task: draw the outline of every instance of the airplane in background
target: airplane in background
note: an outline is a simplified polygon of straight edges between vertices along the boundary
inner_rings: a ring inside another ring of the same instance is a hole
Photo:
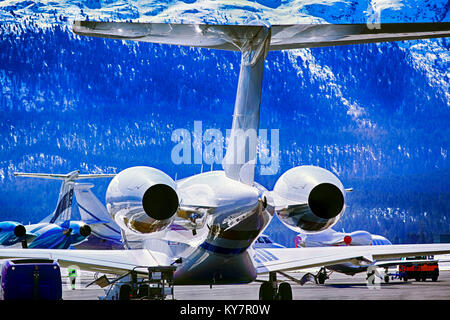
[[[92,187],[92,184],[81,184],[75,183],[76,180],[97,178],[114,177],[114,174],[96,174],[80,175],[78,171],[74,171],[65,175],[51,174],[29,173],[15,173],[14,175],[18,177],[27,177],[51,179],[62,180],[61,187],[56,207],[53,213],[49,215],[38,223],[34,224],[25,225],[12,221],[6,221],[0,222],[0,245],[8,247],[21,244],[23,248],[34,248],[65,249],[83,242],[91,235],[92,229],[96,230],[101,227],[94,226],[97,224],[103,225],[108,222],[92,217],[88,219],[82,214],[84,221],[77,221],[71,220],[74,194],[82,194],[88,188]],[[82,204],[86,203],[86,196],[81,196],[79,200]],[[101,217],[110,219],[109,215]],[[91,200],[92,195],[87,200]]]
[[[366,231],[360,230],[348,233],[335,231],[332,227],[319,233],[312,234],[300,233],[294,238],[295,247],[310,247],[333,246],[341,246],[345,245],[350,246],[373,245],[392,245],[392,243],[386,238],[380,235],[372,234]]]
[[[392,243],[386,238],[380,235],[372,234],[366,231],[360,230],[348,233],[335,231],[335,230],[331,228],[319,233],[311,234],[299,233],[294,239],[295,246],[303,248],[320,247],[354,246],[361,246],[392,245]],[[389,282],[389,276],[387,272],[388,267],[399,264],[399,262],[391,261],[375,261],[372,263],[363,264],[359,263],[345,262],[334,265],[329,265],[325,267],[322,267],[316,275],[305,274],[300,283],[304,283],[308,280],[313,280],[317,283],[322,284],[328,279],[332,272],[337,272],[352,276],[358,273],[365,272],[372,266],[385,268],[385,282]],[[327,269],[332,271],[327,273]],[[405,264],[404,260],[401,264]]]
[[[175,181],[165,173],[155,168],[143,166],[127,168],[116,175],[109,184],[106,194],[106,208],[120,228],[126,250],[98,250],[0,249],[0,258],[44,258],[56,260],[63,266],[79,264],[82,269],[120,275],[132,271],[146,276],[149,267],[175,266],[174,284],[227,284],[250,283],[260,274],[269,274],[269,280],[261,284],[259,294],[260,299],[292,299],[292,290],[288,282],[279,283],[276,276],[280,272],[320,266],[334,265],[349,261],[363,264],[377,260],[407,256],[450,253],[450,244],[425,244],[413,245],[318,247],[306,248],[253,248],[254,241],[263,233],[275,214],[289,228],[295,231],[313,233],[330,229],[345,212],[346,190],[338,178],[328,170],[313,166],[298,166],[283,173],[272,190],[268,190],[254,180],[257,144],[252,142],[249,132],[258,132],[259,126],[262,80],[265,59],[269,50],[280,50],[440,37],[449,37],[450,23],[403,23],[381,24],[376,29],[363,24],[236,25],[175,24],[74,21],[73,31],[79,35],[236,51],[241,52],[241,64],[230,138],[223,164],[223,170],[203,173]]]
[[[374,261],[368,261],[365,264],[360,262],[354,263],[351,261],[341,263],[320,268],[316,275],[309,273],[305,274],[300,281],[302,285],[308,281],[314,281],[319,284],[324,284],[332,272],[337,272],[352,276],[358,273],[367,272],[367,277],[373,276],[375,268],[384,268],[384,282],[389,283],[389,267],[398,266],[406,267],[411,266],[435,264],[439,262],[447,262],[447,260],[435,260],[432,255],[419,257],[404,257],[399,260],[385,259]],[[314,234],[299,233],[294,239],[295,246],[304,248],[319,247],[356,246],[367,246],[369,245],[376,246],[393,245],[385,236],[372,234],[366,231],[360,230],[348,233],[344,232],[337,232],[331,228],[322,232]],[[404,281],[408,281],[408,274],[396,273],[391,278],[397,277]],[[433,281],[437,281],[438,273],[431,277]],[[426,279],[426,277],[416,277],[415,280],[422,279]],[[331,273],[326,271],[331,269]],[[377,275],[382,278],[378,272]]]

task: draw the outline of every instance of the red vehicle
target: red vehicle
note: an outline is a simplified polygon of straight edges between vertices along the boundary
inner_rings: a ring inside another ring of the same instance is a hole
[[[403,279],[406,281],[409,279],[414,279],[417,281],[426,281],[427,278],[431,278],[432,281],[437,281],[439,273],[438,261],[434,260],[432,256],[428,257],[424,256],[417,256],[419,257],[406,258],[405,264],[399,264],[399,274],[403,275]]]

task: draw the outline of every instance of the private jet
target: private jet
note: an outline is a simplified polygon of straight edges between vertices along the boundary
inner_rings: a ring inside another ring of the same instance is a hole
[[[63,266],[76,264],[82,269],[120,275],[132,270],[145,273],[148,267],[175,266],[173,282],[177,285],[228,284],[249,283],[255,281],[258,275],[269,274],[269,280],[262,283],[259,292],[260,299],[293,299],[290,283],[277,281],[277,273],[305,268],[320,267],[350,261],[354,263],[371,263],[375,260],[408,256],[450,253],[450,244],[434,244],[295,248],[253,248],[252,244],[263,232],[275,214],[289,228],[298,232],[316,233],[331,228],[343,216],[346,206],[346,190],[340,180],[331,172],[317,166],[297,166],[283,173],[270,191],[255,181],[255,173],[257,145],[250,139],[259,127],[261,94],[264,62],[269,51],[444,37],[450,36],[450,23],[401,23],[379,24],[377,28],[364,24],[229,25],[75,21],[72,28],[76,35],[234,51],[241,52],[241,63],[230,138],[221,170],[201,173],[176,181],[157,168],[144,166],[130,167],[120,172],[111,180],[106,193],[106,208],[121,230],[123,243],[128,250],[63,250],[41,249],[0,249],[0,258],[44,258],[56,260]]]
[[[84,221],[72,220],[72,213],[74,193],[81,193],[89,187],[94,185],[79,184],[75,183],[76,180],[97,178],[114,177],[114,174],[96,174],[80,175],[78,170],[65,174],[19,173],[13,173],[17,177],[29,177],[58,180],[62,180],[60,191],[56,207],[53,213],[46,217],[38,223],[26,225],[13,221],[6,221],[0,222],[0,245],[7,247],[17,245],[28,248],[67,249],[72,246],[78,245],[85,241],[92,231],[91,227],[92,223],[103,224],[107,222],[100,220],[84,219]],[[80,195],[80,202],[84,199],[83,195]],[[89,203],[93,201],[88,197]]]

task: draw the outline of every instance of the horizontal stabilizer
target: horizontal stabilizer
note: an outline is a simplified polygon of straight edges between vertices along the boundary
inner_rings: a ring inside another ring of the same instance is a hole
[[[64,180],[77,180],[81,179],[104,178],[108,178],[113,177],[117,174],[79,174],[79,170],[66,174],[56,174],[34,173],[28,173],[16,172],[15,171],[14,176],[24,177],[41,178],[45,179]]]
[[[175,45],[238,51],[243,51],[256,36],[266,26],[244,25],[223,25],[189,24],[139,23],[112,22],[74,21],[73,32],[79,35],[148,42]],[[278,50],[368,43],[446,37],[450,36],[450,23],[445,22],[437,23],[395,23],[373,24],[307,24],[285,25],[272,25],[269,51]]]

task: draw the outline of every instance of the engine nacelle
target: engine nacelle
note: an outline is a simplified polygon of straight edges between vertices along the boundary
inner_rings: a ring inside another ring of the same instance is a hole
[[[119,225],[122,229],[126,229],[139,234],[147,234],[163,230],[170,224],[174,217],[179,205],[179,198],[176,191],[176,184],[166,173],[154,168],[141,166],[128,168],[115,176],[109,185],[106,194],[106,207],[113,218]]]
[[[297,232],[311,233],[323,231],[334,225],[340,218],[345,210],[345,190],[339,179],[332,173],[322,168],[314,166],[299,166],[286,171],[277,181],[272,192],[276,210],[279,218],[283,223],[291,229]]]
[[[72,244],[77,244],[83,241],[91,234],[91,230],[90,226],[83,222],[79,221],[70,221],[69,228],[70,233],[66,234],[70,235]]]
[[[22,225],[16,222],[10,221],[3,221],[5,222],[0,222],[0,245],[4,245],[7,246],[12,245],[18,242],[26,233],[26,228]]]
[[[371,245],[372,243],[372,236],[369,232],[360,230],[352,232],[345,236],[348,237],[350,241],[347,240],[346,244],[349,245],[354,245],[361,246],[366,245],[364,246]]]

